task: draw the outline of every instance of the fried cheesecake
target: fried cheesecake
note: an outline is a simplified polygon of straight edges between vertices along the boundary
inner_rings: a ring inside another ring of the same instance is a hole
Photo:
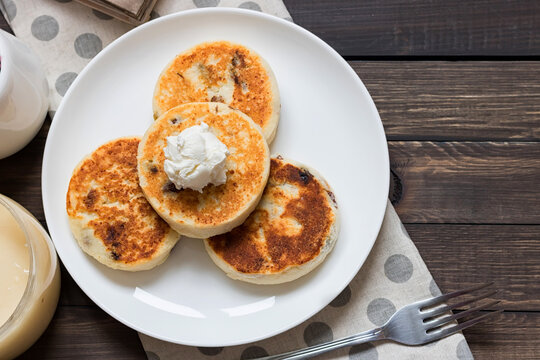
[[[138,169],[140,186],[149,202],[163,219],[180,234],[196,238],[205,238],[226,232],[241,224],[255,208],[262,194],[268,178],[270,163],[270,159],[268,146],[259,126],[253,122],[249,116],[222,103],[207,102],[183,104],[169,110],[152,123],[146,132],[139,146],[138,155]],[[168,138],[177,136],[186,130],[203,124],[217,139],[227,147],[229,154],[224,163],[225,179],[221,185],[208,184],[200,191],[189,188],[179,188],[172,182],[165,169],[165,154],[164,150],[167,146]]]
[[[158,78],[153,95],[153,110],[155,119],[177,105],[194,102],[221,102],[245,113],[257,124],[261,127],[266,140],[270,144],[275,136],[280,116],[280,102],[278,86],[274,75],[270,67],[265,60],[252,50],[244,46],[224,41],[217,41],[200,44],[178,55],[167,65]]]
[[[114,269],[133,271],[150,269],[164,262],[181,235],[171,229],[169,225],[158,216],[144,196],[139,184],[137,170],[137,152],[140,138],[130,137],[113,140],[101,146],[81,161],[75,169],[70,181],[66,197],[66,207],[71,230],[81,249],[103,264]]]
[[[230,278],[257,284],[277,284],[294,280],[310,272],[319,265],[333,248],[338,236],[339,230],[338,208],[332,191],[326,181],[315,170],[297,162],[279,157],[272,157],[269,179],[259,204],[243,224],[227,233],[205,239],[205,248],[212,259]]]

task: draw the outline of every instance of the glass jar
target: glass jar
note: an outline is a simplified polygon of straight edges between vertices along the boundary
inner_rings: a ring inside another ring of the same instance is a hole
[[[0,194],[0,227],[0,238],[0,245],[4,258],[8,260],[0,262],[0,284],[5,288],[0,288],[0,292],[8,296],[0,296],[0,307],[9,312],[0,321],[6,320],[0,327],[0,359],[10,359],[17,356],[29,348],[44,332],[51,320],[57,306],[60,288],[60,273],[58,259],[53,244],[47,233],[36,219],[23,207],[11,199]]]

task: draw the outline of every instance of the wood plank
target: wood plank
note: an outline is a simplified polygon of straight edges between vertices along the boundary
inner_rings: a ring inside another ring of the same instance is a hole
[[[540,176],[540,143],[462,142],[391,142],[389,144],[393,187],[390,192],[390,198],[396,205],[396,209],[404,223],[465,223],[540,224],[540,188],[537,183]]]
[[[51,324],[39,340],[26,352],[19,358],[24,359],[69,359],[75,356],[79,359],[146,359],[146,356],[136,332],[117,321],[96,307],[68,307],[60,306],[57,310]]]
[[[500,291],[492,300],[503,300],[500,306],[506,310],[521,311],[540,311],[540,249],[540,225],[460,225],[438,224],[405,224],[405,226],[441,290],[446,293],[481,283],[494,282],[494,288]]]
[[[536,360],[540,351],[540,343],[538,340],[540,337],[540,313],[534,312],[530,313],[524,312],[506,312],[495,316],[492,320],[481,323],[465,330],[464,334],[468,342],[475,359],[478,360],[506,360],[510,359],[531,360]]]
[[[91,299],[83,292],[63,265],[61,265],[61,291],[59,301],[59,306],[93,306],[95,305]]]
[[[8,32],[12,33],[12,31],[6,20],[1,12],[0,13],[0,29],[1,29]]]
[[[46,229],[46,225],[41,198],[41,171],[43,154],[46,138],[50,125],[50,119],[47,115],[44,124],[34,139],[23,149],[17,153],[7,158],[0,160],[0,193],[13,199],[18,202],[33,214]]]
[[[540,3],[536,0],[478,0],[471,2],[456,0],[426,0],[412,1],[390,0],[341,0],[338,5],[334,0],[309,1],[285,0],[288,9],[296,23],[318,35],[344,56],[468,56],[489,55],[524,56],[540,54]]]
[[[491,140],[540,141],[540,62],[520,61],[522,62],[482,61],[450,62],[424,61],[354,61],[349,62],[365,84],[377,106],[389,140]]]

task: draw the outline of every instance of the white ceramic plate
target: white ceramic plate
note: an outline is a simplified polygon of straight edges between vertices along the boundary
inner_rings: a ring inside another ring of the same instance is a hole
[[[389,183],[389,163],[385,135],[376,107],[358,76],[337,53],[313,34],[287,21],[253,11],[234,9],[199,9],[166,16],[134,29],[103,50],[81,73],[70,88],[56,114],[48,135],[43,162],[42,185],[44,209],[49,229],[59,255],[68,271],[85,293],[105,311],[123,323],[147,335],[175,343],[200,346],[227,346],[259,340],[282,332],[302,322],[320,310],[339,294],[360,269],[371,249],[378,233],[384,214]],[[277,136],[271,147],[271,153],[278,153],[317,168],[334,188],[341,216],[341,232],[335,248],[320,267],[303,278],[283,285],[259,286],[230,280],[208,257],[200,240],[182,239],[164,264],[150,271],[135,273],[110,270],[80,251],[70,232],[65,209],[65,197],[72,170],[83,157],[105,142],[121,136],[142,135],[153,120],[151,102],[155,82],[163,67],[177,54],[202,41],[227,40],[247,45],[266,59],[275,73],[281,93],[282,111]]]

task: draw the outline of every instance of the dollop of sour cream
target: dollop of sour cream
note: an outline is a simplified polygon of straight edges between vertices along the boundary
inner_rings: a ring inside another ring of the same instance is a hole
[[[179,135],[166,137],[167,145],[163,150],[165,155],[164,169],[169,179],[175,186],[178,190],[187,188],[202,192],[203,188],[209,184],[220,185],[226,183],[226,157],[230,154],[227,148],[209,129],[207,123],[201,122],[201,124],[184,129]]]

